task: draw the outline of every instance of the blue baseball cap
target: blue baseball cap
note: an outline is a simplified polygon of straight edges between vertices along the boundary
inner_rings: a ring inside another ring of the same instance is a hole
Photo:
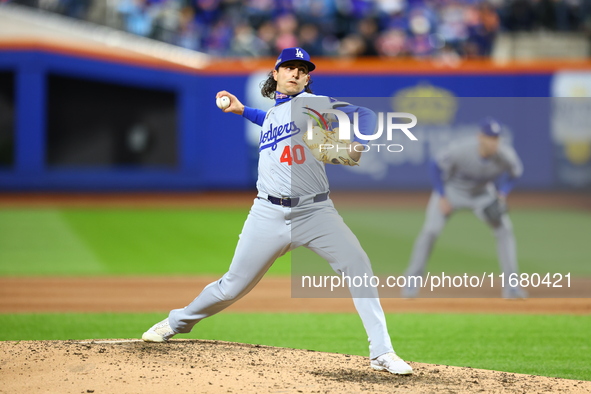
[[[276,71],[283,63],[296,60],[304,62],[308,67],[309,73],[315,69],[315,65],[310,61],[310,56],[304,49],[297,47],[293,47],[291,48],[285,48],[281,53],[277,59],[275,66]]]
[[[480,129],[483,134],[492,137],[499,137],[502,129],[500,124],[496,119],[489,117],[481,121],[481,125]]]

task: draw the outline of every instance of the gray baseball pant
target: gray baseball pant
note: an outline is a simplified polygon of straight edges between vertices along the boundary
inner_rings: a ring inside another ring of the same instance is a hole
[[[247,294],[261,279],[276,259],[296,247],[305,246],[327,260],[337,274],[343,273],[349,276],[373,275],[369,259],[356,238],[335,209],[331,200],[305,204],[291,209],[275,205],[263,199],[255,199],[240,236],[232,262],[227,273],[220,279],[207,285],[199,295],[185,308],[172,310],[169,315],[169,322],[173,330],[178,333],[189,333],[198,322],[223,310]],[[361,318],[369,340],[370,359],[393,351],[384,315],[378,296],[377,289],[351,287],[350,290],[356,310]]]
[[[505,213],[501,219],[501,223],[497,228],[487,222],[483,212],[484,208],[493,201],[496,196],[489,192],[473,196],[451,189],[446,189],[446,196],[454,211],[462,209],[471,209],[477,217],[491,227],[496,238],[497,252],[500,268],[505,274],[505,280],[504,287],[509,287],[508,280],[509,275],[518,272],[516,245],[512,224],[509,216]],[[414,244],[409,265],[405,273],[406,276],[424,276],[427,263],[437,239],[449,218],[442,213],[439,207],[440,195],[434,191],[431,195],[427,208],[425,221],[422,229]]]

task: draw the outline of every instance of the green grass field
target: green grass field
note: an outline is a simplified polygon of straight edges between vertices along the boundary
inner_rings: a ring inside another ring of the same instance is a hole
[[[107,209],[85,210],[40,210],[0,210],[0,275],[127,275],[220,274],[225,272],[231,260],[247,212],[243,209],[227,210],[115,210]],[[524,272],[571,272],[573,276],[591,276],[590,254],[591,214],[577,211],[526,211],[511,213],[517,239],[520,268]],[[414,240],[420,229],[424,215],[422,210],[377,210],[371,211],[341,210],[342,216],[357,236],[371,259],[376,273],[400,273],[404,271]],[[429,268],[437,269],[452,273],[498,271],[494,238],[490,230],[469,213],[461,212],[452,218],[436,245]],[[290,260],[288,256],[279,260],[271,269],[270,274],[290,275]]]
[[[55,275],[178,275],[221,274],[228,268],[247,211],[243,209],[227,210],[189,209],[177,210],[155,209],[93,209],[15,209],[0,211],[0,276]],[[591,328],[591,316],[443,314],[392,314],[387,316],[396,350],[408,360],[577,379],[591,380],[589,343]],[[364,355],[368,354],[361,323],[356,314],[247,314],[223,313],[199,324],[197,331],[183,337],[224,340]],[[575,276],[590,276],[591,235],[591,216],[588,212],[520,210],[511,214],[518,242],[518,252],[521,270],[525,272],[570,272]],[[1,326],[13,328],[0,331],[0,340],[56,339],[133,338],[163,316],[154,314],[14,314],[0,316]],[[423,210],[395,210],[379,211],[341,210],[342,216],[356,234],[372,260],[376,272],[399,273],[404,270],[414,240],[423,221]],[[453,217],[437,244],[429,266],[449,273],[498,271],[493,234],[471,214],[461,213]],[[271,275],[290,275],[290,255],[280,259],[271,269]]]

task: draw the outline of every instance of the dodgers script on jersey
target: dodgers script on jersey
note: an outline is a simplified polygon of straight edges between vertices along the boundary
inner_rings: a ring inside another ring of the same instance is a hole
[[[323,163],[313,157],[312,153],[303,141],[307,128],[308,119],[306,106],[312,102],[320,108],[333,108],[329,98],[308,93],[303,93],[288,102],[275,106],[268,111],[262,127],[260,138],[257,188],[260,194],[266,194],[278,197],[298,197],[328,192],[329,184]]]

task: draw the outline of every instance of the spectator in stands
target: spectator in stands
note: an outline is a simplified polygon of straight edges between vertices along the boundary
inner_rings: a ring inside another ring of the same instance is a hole
[[[256,28],[260,27],[264,23],[273,20],[274,0],[246,0],[244,7],[244,14],[246,18],[248,23],[252,26]]]
[[[468,39],[464,46],[463,53],[465,57],[487,57],[491,55],[493,44],[499,28],[499,19],[497,14],[490,4],[486,3],[481,3],[476,6],[471,6],[466,10],[468,33]]]
[[[277,36],[275,40],[274,50],[278,55],[285,48],[295,47],[299,46],[297,35],[298,22],[294,14],[289,13],[285,13],[277,17],[275,25],[277,30]]]
[[[185,48],[199,51],[202,50],[201,41],[201,30],[199,25],[195,21],[193,8],[186,6],[182,8],[180,13],[179,26],[179,30],[174,44]]]
[[[324,34],[331,34],[334,30],[334,22],[336,11],[336,0],[299,0],[293,2],[294,12],[299,21],[303,24],[315,25]]]
[[[271,56],[270,45],[257,36],[256,32],[249,24],[242,24],[236,27],[230,46],[230,51],[229,55],[233,57],[256,57]]]
[[[181,20],[182,4],[178,1],[167,1],[162,3],[158,13],[154,16],[152,38],[171,44],[175,43],[177,35],[181,30]]]
[[[311,57],[322,56],[325,52],[323,47],[322,40],[320,36],[320,31],[317,25],[312,23],[306,23],[300,27],[298,36],[299,46],[305,50]]]
[[[147,0],[121,0],[117,9],[119,13],[123,16],[125,28],[128,32],[142,36],[148,36],[152,33],[153,15],[153,10],[151,10]]]
[[[422,58],[431,56],[436,54],[436,48],[433,43],[432,36],[435,32],[435,25],[432,10],[426,7],[417,7],[412,9],[409,18],[409,34],[407,38],[407,47],[411,55],[417,58]]]
[[[351,58],[360,57],[367,50],[365,42],[361,36],[357,34],[349,34],[341,40],[338,50],[338,56],[345,58]]]
[[[376,48],[379,56],[386,57],[399,57],[408,55],[406,32],[401,29],[390,29],[380,34],[376,41]]]
[[[359,21],[357,25],[357,31],[359,35],[364,42],[364,50],[359,56],[377,56],[378,54],[376,47],[376,42],[378,35],[378,24],[375,18],[364,18]]]
[[[452,2],[439,8],[439,21],[437,29],[438,32],[447,45],[451,46],[457,52],[461,54],[463,46],[468,38],[468,28],[466,14],[467,7],[462,6],[458,3]],[[433,18],[430,18],[430,22],[433,22]]]
[[[510,31],[524,31],[531,30],[534,26],[534,22],[535,22],[532,2],[528,0],[508,0],[505,7],[502,11],[504,18],[503,22],[506,29]]]
[[[257,36],[264,43],[268,50],[272,55],[276,55],[275,46],[275,40],[277,35],[277,31],[274,23],[270,20],[265,22],[258,28],[257,32]]]

